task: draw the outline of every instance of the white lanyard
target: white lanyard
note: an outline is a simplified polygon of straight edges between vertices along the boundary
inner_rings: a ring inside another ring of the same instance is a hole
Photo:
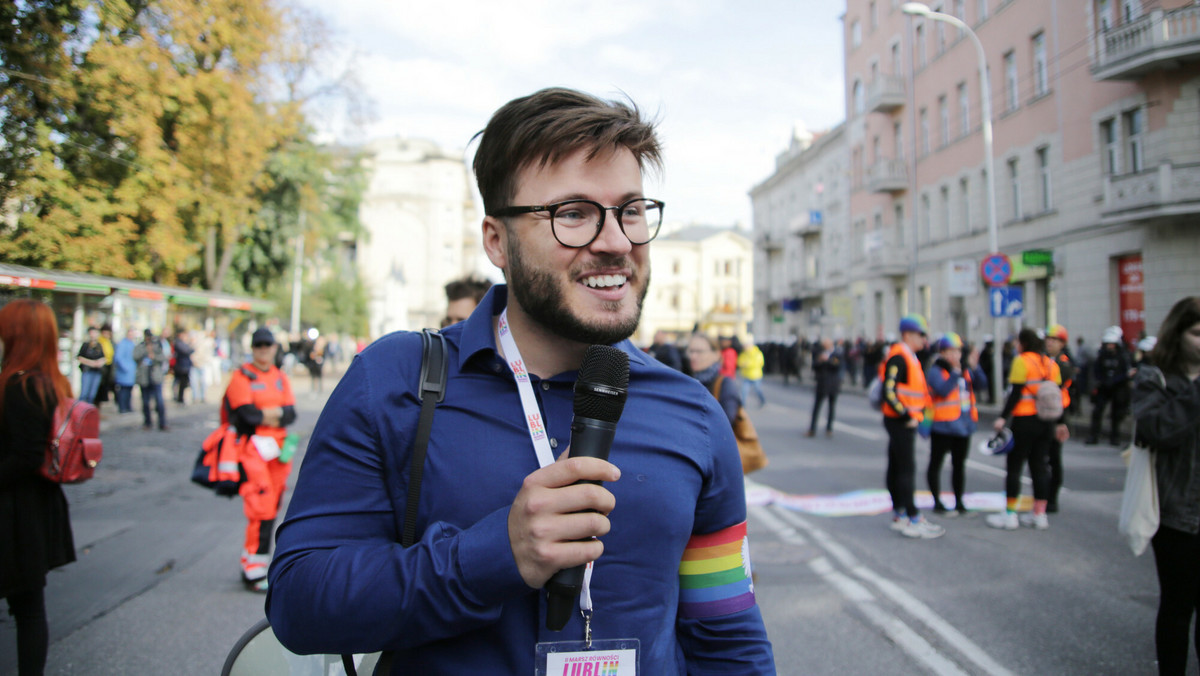
[[[500,314],[498,322],[498,333],[504,357],[513,373],[516,381],[526,423],[540,467],[546,467],[554,462],[545,426],[528,373],[507,321],[507,307]],[[593,567],[590,561],[586,567],[580,599],[580,608],[586,618],[590,618],[592,607],[590,592],[590,583]],[[590,635],[590,622],[588,630]]]

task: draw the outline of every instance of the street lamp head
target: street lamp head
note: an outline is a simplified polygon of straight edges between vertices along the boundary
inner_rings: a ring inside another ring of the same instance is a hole
[[[905,2],[901,7],[901,11],[906,14],[918,16],[928,16],[931,12],[930,8],[925,4],[917,2]]]

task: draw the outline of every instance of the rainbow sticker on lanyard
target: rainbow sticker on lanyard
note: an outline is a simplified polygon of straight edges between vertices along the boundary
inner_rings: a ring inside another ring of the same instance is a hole
[[[709,534],[692,536],[684,552],[680,567],[680,593],[679,616],[686,618],[705,618],[735,613],[754,606],[755,601],[749,555],[746,522]]]

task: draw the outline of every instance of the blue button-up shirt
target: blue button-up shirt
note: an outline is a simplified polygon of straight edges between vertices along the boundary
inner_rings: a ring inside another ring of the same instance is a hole
[[[396,333],[378,340],[356,358],[325,406],[313,433],[271,566],[267,611],[276,635],[292,650],[303,653],[397,651],[396,663],[412,674],[532,674],[537,642],[583,639],[583,622],[576,613],[560,633],[545,630],[545,595],[525,585],[513,557],[507,531],[508,510],[525,477],[538,468],[512,372],[496,350],[492,320],[506,305],[506,287],[497,284],[467,321],[445,329],[449,363],[447,395],[436,411],[424,469],[417,520],[419,541],[406,550],[400,546],[412,439],[417,426],[421,339],[418,333]],[[617,499],[603,555],[596,561],[591,586],[593,639],[638,638],[641,646],[641,674],[774,674],[772,653],[757,605],[713,618],[678,617],[680,559],[691,535],[716,532],[746,520],[741,464],[729,422],[713,398],[697,381],[665,367],[624,340],[616,346],[631,355],[629,393],[609,458],[623,472],[620,480],[606,485]],[[569,445],[576,371],[532,381],[556,455]]]

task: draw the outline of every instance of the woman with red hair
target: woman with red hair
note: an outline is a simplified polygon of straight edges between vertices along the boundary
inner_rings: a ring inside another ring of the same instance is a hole
[[[16,622],[19,676],[43,674],[48,648],[48,631],[44,595],[47,571],[76,560],[67,502],[60,486],[40,477],[39,470],[50,434],[54,410],[61,399],[71,397],[70,385],[59,369],[57,355],[58,332],[54,314],[46,304],[35,300],[17,299],[0,308],[0,596],[4,597]]]

